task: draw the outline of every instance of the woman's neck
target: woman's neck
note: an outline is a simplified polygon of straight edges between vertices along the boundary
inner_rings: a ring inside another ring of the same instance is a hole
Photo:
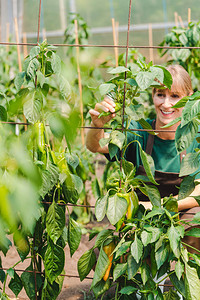
[[[175,132],[180,123],[180,122],[177,123],[168,128],[164,129],[165,128],[161,128],[165,125],[164,124],[160,124],[158,120],[156,120],[155,129],[158,130],[165,130],[167,131],[163,131],[158,133],[158,137],[164,140],[174,140],[175,138]],[[174,132],[169,132],[169,131],[173,131]]]

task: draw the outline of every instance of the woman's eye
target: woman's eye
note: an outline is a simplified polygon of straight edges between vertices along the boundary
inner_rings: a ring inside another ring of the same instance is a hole
[[[174,94],[173,93],[172,98],[179,98],[179,95],[178,94]]]
[[[160,97],[164,97],[164,94],[160,93],[157,93],[157,96]]]

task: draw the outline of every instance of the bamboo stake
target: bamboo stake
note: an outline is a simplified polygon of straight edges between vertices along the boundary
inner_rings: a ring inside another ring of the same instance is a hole
[[[19,72],[22,72],[22,67],[21,58],[20,51],[19,40],[18,25],[17,18],[14,18],[15,29],[16,39],[16,43],[18,44],[17,47],[18,58]],[[24,115],[23,116],[25,124],[27,121]],[[25,131],[27,131],[27,125],[25,125]]]
[[[119,23],[118,20],[115,24],[116,32],[116,42],[118,46],[119,44]],[[116,48],[117,50],[117,58],[118,56],[118,47]]]
[[[191,21],[191,8],[188,8],[188,25]]]
[[[19,38],[18,25],[17,18],[14,18],[15,30],[16,39],[16,43],[19,44]],[[18,62],[19,68],[19,72],[22,72],[22,67],[21,58],[20,51],[20,47],[18,44],[17,46]]]
[[[182,19],[180,15],[178,16],[181,27],[184,28],[184,24]]]
[[[79,90],[80,98],[80,105],[81,121],[81,125],[83,128],[84,124],[83,111],[83,107],[82,90],[82,85],[80,69],[79,58],[79,47],[76,47],[76,53],[77,65],[78,81]],[[78,37],[78,25],[77,20],[74,20],[75,30],[76,42],[77,46],[79,44]],[[86,144],[85,143],[84,138],[84,130],[85,129],[81,128],[81,135],[82,145]]]
[[[175,26],[178,27],[178,13],[176,12],[174,12],[175,20]]]
[[[27,45],[24,45],[23,48],[24,57],[25,59],[28,55],[28,52]],[[23,35],[23,43],[26,44],[27,44],[27,39],[26,32],[24,32]]]
[[[114,46],[117,46],[116,31],[115,23],[115,19],[113,17],[112,19],[112,24],[113,34],[113,38]],[[114,47],[115,59],[115,64],[117,68],[118,65],[118,56],[117,47]]]
[[[149,23],[149,44],[150,48],[149,49],[149,53],[150,61],[154,62],[152,61],[154,61],[153,52],[153,48],[151,48],[153,45],[153,36],[152,25],[153,24]]]
[[[47,39],[46,36],[46,29],[44,28],[42,29],[43,41]]]
[[[6,42],[10,43],[9,42],[10,28],[10,23],[6,23]],[[8,53],[9,49],[9,43],[6,47],[6,50]]]

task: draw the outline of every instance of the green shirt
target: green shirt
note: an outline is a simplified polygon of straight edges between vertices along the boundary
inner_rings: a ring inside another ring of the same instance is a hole
[[[154,141],[152,153],[152,157],[154,161],[155,166],[155,170],[164,172],[179,173],[180,171],[180,156],[177,152],[175,144],[175,140],[164,140],[158,137],[159,136],[154,136]],[[125,159],[133,163],[138,170],[139,165],[142,165],[142,162],[140,156],[139,146],[137,142],[132,142],[135,140],[139,141],[143,150],[146,150],[147,141],[149,133],[145,131],[133,131],[131,132],[127,132],[127,145],[131,143],[128,147],[125,154]],[[187,152],[188,153],[194,152],[194,148],[200,148],[200,144],[198,144],[195,138],[191,145],[188,147]],[[130,124],[129,129],[144,129],[138,122],[132,120]],[[153,120],[148,119],[146,120],[151,126],[153,121]],[[198,174],[195,179],[200,178],[200,174]],[[138,135],[140,136],[135,136],[134,132]]]

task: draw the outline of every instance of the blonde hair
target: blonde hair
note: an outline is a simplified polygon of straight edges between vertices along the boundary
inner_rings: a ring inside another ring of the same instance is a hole
[[[170,73],[172,77],[173,82],[172,85],[173,90],[177,90],[177,91],[182,93],[184,95],[188,95],[186,96],[193,94],[192,84],[191,79],[188,73],[181,65],[176,64],[174,65],[170,65],[167,67],[166,68]],[[154,96],[156,89],[157,88],[154,88],[152,92]]]

